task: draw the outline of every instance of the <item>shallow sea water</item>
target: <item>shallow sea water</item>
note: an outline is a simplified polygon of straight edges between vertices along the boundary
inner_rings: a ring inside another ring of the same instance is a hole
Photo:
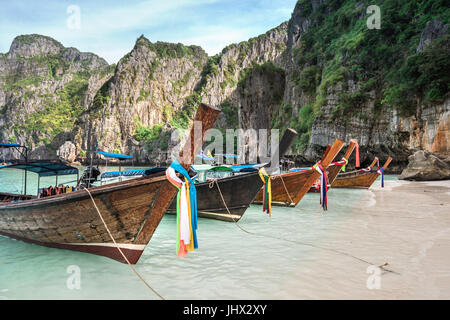
[[[252,204],[238,224],[254,234],[245,233],[233,223],[200,218],[198,231],[199,249],[182,258],[176,257],[176,215],[165,215],[137,265],[136,270],[166,299],[256,299],[381,298],[386,296],[368,289],[366,283],[368,278],[367,267],[372,264],[379,265],[391,260],[390,252],[379,251],[379,239],[371,239],[377,235],[379,230],[373,230],[369,218],[361,214],[361,209],[377,206],[373,190],[330,189],[328,196],[328,211],[323,212],[319,204],[319,194],[307,194],[296,208],[273,207],[271,218],[260,207]],[[0,236],[0,299],[158,299],[139,279],[128,266],[100,256],[38,246]],[[21,172],[2,170],[0,174],[0,191],[14,192],[20,189],[14,179],[20,181]],[[396,274],[388,272],[382,275],[387,296],[402,296],[401,290],[395,289]],[[68,289],[67,282],[70,276],[67,271],[72,264],[80,268],[81,289]],[[385,176],[387,186],[398,182],[396,176]],[[395,248],[397,253],[409,244],[399,242]],[[371,189],[380,189],[380,178]],[[44,183],[54,183],[54,179],[47,179]],[[388,187],[380,192],[389,192]],[[391,282],[394,289],[389,291]],[[34,178],[29,178],[30,186]]]

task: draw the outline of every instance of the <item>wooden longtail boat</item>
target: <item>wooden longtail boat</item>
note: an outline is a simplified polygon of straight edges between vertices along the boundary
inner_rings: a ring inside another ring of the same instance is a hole
[[[108,257],[121,262],[126,262],[114,244],[98,214],[87,191],[82,189],[78,191],[41,198],[32,198],[24,201],[19,195],[12,200],[22,200],[16,202],[0,202],[0,234],[9,237],[44,246],[86,252]],[[176,188],[168,181],[164,173],[153,175],[96,187],[88,188],[91,194],[116,242],[132,265],[137,262],[177,192]],[[194,141],[194,127],[178,159],[185,168],[189,168],[197,152],[201,147],[204,132],[213,126],[220,111],[201,103],[197,111],[195,120],[203,124],[200,132],[197,128],[198,141]]]
[[[196,184],[197,196],[197,208],[199,217],[216,219],[229,222],[235,222],[239,221],[258,193],[263,185],[263,183],[257,171],[232,176],[215,180],[215,181]],[[285,154],[290,147],[297,136],[297,132],[291,129],[287,129],[280,142],[278,152],[273,153],[281,158]],[[168,211],[170,213],[176,213],[176,203],[174,200]]]
[[[348,147],[341,161],[336,162],[332,163],[326,168],[327,172],[328,187],[329,186],[330,187],[338,175],[342,168],[349,159],[353,151],[356,146],[356,141],[352,140],[351,139]],[[319,188],[314,186],[310,188],[309,192],[318,192]],[[328,151],[327,149],[326,154]]]
[[[371,165],[367,168],[344,173],[339,173],[332,185],[333,188],[369,188],[380,175],[379,170],[374,170],[373,167],[378,161],[378,158],[375,158]],[[387,160],[381,169],[385,170],[393,159],[389,156]]]
[[[320,176],[319,172],[313,168],[304,169],[304,170],[271,175],[271,182],[272,205],[281,206],[296,206],[307,192],[308,192],[313,184]],[[334,143],[327,153],[326,152],[320,163],[323,167],[327,167],[343,147],[344,141],[336,139]],[[253,203],[262,204],[263,198],[263,190],[261,189],[257,195]]]

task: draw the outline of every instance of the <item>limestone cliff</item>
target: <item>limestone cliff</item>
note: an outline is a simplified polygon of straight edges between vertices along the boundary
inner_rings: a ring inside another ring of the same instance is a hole
[[[34,149],[36,157],[57,152],[67,159],[82,159],[87,151],[95,148],[131,154],[139,161],[149,163],[164,161],[164,153],[172,147],[169,137],[175,130],[187,128],[198,104],[202,102],[221,107],[223,111],[216,126],[220,128],[265,129],[294,127],[300,134],[291,151],[293,155],[304,154],[307,161],[314,161],[335,138],[346,140],[357,138],[360,144],[363,165],[377,155],[383,160],[389,155],[395,157],[391,168],[405,167],[409,154],[421,149],[447,156],[449,152],[449,76],[450,62],[449,8],[429,0],[414,2],[386,0],[377,2],[382,12],[380,29],[369,29],[367,25],[369,0],[298,0],[290,20],[257,37],[225,47],[220,54],[210,57],[199,47],[151,41],[143,36],[137,39],[134,48],[115,65],[110,66],[96,55],[64,47],[55,40],[39,35],[20,36],[15,39],[8,53],[0,55],[0,139],[25,143]]]

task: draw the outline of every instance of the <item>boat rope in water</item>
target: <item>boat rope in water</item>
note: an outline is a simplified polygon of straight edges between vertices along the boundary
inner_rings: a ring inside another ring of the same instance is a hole
[[[248,234],[256,236],[263,237],[270,239],[274,239],[289,242],[295,244],[312,247],[323,250],[328,251],[340,255],[346,256],[367,264],[373,266],[377,265],[365,259],[363,259],[349,253],[343,252],[339,250],[315,245],[314,244],[278,237],[265,234],[261,234],[250,231],[241,226],[232,216],[225,201],[221,191],[218,183],[216,178],[211,183],[210,187],[212,188],[215,183],[221,196],[224,205],[228,213],[236,226],[242,231]],[[386,261],[384,264],[377,266],[381,269],[386,272],[394,273],[395,274],[400,275],[400,273],[384,268],[389,265]]]
[[[120,247],[115,240],[98,208],[92,195],[88,189],[83,186],[80,187],[83,189],[88,193],[91,200],[103,224],[111,239],[121,255],[133,271],[143,282],[153,293],[157,295],[160,299],[165,300],[165,298],[149,285],[147,281],[143,278],[130,262],[126,256],[122,251]]]

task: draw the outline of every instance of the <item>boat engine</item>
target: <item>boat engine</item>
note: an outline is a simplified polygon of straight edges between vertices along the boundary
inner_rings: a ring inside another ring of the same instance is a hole
[[[89,166],[88,166],[83,173],[82,177],[80,179],[79,184],[80,184],[88,188],[90,188],[94,182],[96,182],[98,177],[101,173],[97,167]]]

